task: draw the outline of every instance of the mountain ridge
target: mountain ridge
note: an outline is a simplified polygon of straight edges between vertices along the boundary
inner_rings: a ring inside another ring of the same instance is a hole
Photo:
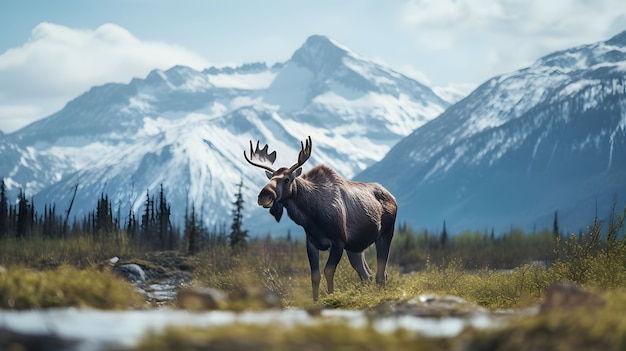
[[[418,126],[435,117],[450,105],[427,87],[393,70],[358,56],[331,39],[314,35],[285,62],[268,66],[263,63],[253,63],[231,68],[209,68],[199,71],[183,66],[175,66],[167,70],[153,70],[144,78],[134,78],[127,84],[113,83],[95,87],[72,100],[60,111],[8,135],[18,150],[11,154],[0,152],[14,168],[4,176],[11,190],[23,187],[38,206],[54,203],[63,208],[69,200],[70,190],[78,183],[74,215],[80,217],[92,210],[100,194],[105,193],[119,213],[138,212],[143,204],[146,191],[153,193],[162,184],[172,205],[173,219],[181,224],[185,209],[193,205],[202,215],[208,226],[228,222],[237,184],[244,180],[244,199],[250,206],[247,218],[254,219],[253,230],[266,232],[276,227],[271,216],[253,205],[258,191],[266,180],[263,172],[247,164],[241,155],[250,140],[260,140],[279,152],[277,163],[291,164],[296,159],[300,141],[310,134],[315,142],[314,153],[305,168],[324,162],[349,178],[381,158],[391,146]],[[326,62],[312,63],[329,55],[339,55],[332,67]]]
[[[556,211],[564,227],[576,232],[592,222],[594,214],[607,215],[614,197],[623,202],[626,196],[626,188],[620,181],[626,175],[625,162],[616,160],[626,160],[626,45],[617,46],[625,32],[609,40],[559,51],[540,58],[530,67],[495,77],[482,84],[464,99],[396,144],[383,159],[357,176],[361,180],[377,179],[400,194],[398,201],[405,214],[400,217],[416,226],[437,230],[445,219],[450,230],[497,228],[500,232],[516,226],[528,231],[537,228],[550,228]],[[409,189],[397,184],[417,184]]]

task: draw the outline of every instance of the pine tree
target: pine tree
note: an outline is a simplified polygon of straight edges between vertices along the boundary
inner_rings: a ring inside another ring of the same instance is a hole
[[[243,183],[242,179],[238,185],[238,191],[235,197],[235,201],[233,202],[234,208],[232,212],[233,220],[231,227],[230,240],[230,246],[234,248],[237,247],[245,247],[247,243],[248,231],[242,229],[243,215],[243,205],[244,203],[242,191]]]

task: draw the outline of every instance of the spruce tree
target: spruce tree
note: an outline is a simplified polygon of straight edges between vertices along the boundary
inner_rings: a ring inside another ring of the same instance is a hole
[[[242,191],[243,183],[242,179],[238,185],[238,191],[235,196],[235,200],[233,203],[234,207],[232,213],[233,219],[231,227],[230,240],[230,246],[234,248],[237,247],[245,247],[247,243],[248,231],[242,229],[243,217],[243,205],[244,203]]]
[[[31,229],[33,225],[34,217],[33,210],[31,206],[26,198],[25,194],[21,188],[18,197],[19,198],[17,216],[17,237],[23,238],[30,234]]]
[[[145,209],[141,219],[141,239],[143,244],[151,248],[155,247],[154,246],[153,236],[154,234],[154,221],[155,217],[154,210],[154,198],[150,196],[149,190],[147,190],[146,193]]]
[[[157,217],[159,246],[161,250],[168,249],[170,250],[174,248],[174,243],[171,223],[170,218],[170,207],[167,202],[164,192],[163,186],[161,183],[159,196],[159,200],[156,217]]]
[[[94,218],[94,235],[110,234],[114,231],[115,227],[113,218],[111,205],[107,195],[101,194],[101,197],[98,201],[96,211]]]

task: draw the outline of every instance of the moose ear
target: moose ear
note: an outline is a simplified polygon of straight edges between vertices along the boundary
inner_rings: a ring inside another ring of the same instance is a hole
[[[293,176],[296,177],[300,176],[302,173],[302,168],[300,168],[302,167],[298,168],[293,172],[292,173]]]
[[[268,179],[271,179],[273,177],[273,173],[268,171],[265,171],[265,173]]]
[[[270,214],[273,215],[276,221],[279,223],[283,213],[283,204],[277,201],[276,200],[270,209]]]

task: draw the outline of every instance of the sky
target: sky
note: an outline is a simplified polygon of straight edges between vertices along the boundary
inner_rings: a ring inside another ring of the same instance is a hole
[[[492,77],[529,66],[541,56],[574,46],[606,40],[626,29],[626,3],[622,0],[317,0],[239,0],[1,0],[0,9],[0,131],[9,133],[59,110],[68,102],[95,86],[111,82],[128,83],[133,77],[144,78],[152,69],[167,69],[175,65],[185,65],[199,70],[213,66],[235,66],[252,62],[274,63],[287,61],[309,36],[316,34],[328,36],[358,54],[415,78],[432,87],[455,87],[467,91]]]

